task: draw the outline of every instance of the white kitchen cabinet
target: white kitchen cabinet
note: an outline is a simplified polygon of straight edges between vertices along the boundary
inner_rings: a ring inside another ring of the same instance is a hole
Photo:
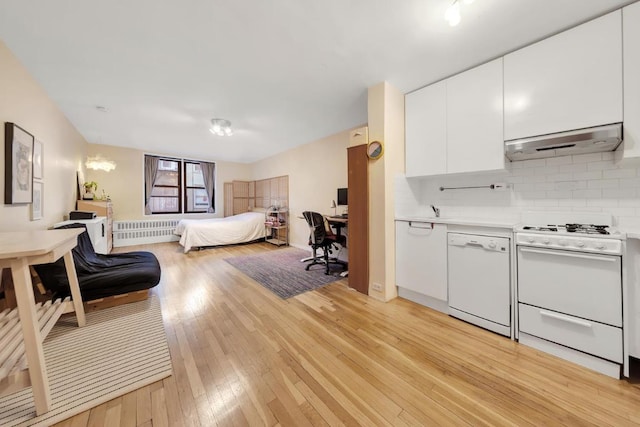
[[[622,11],[618,10],[504,56],[504,138],[508,140],[613,123],[622,121]]]
[[[447,173],[457,173],[483,171],[504,169],[503,106],[503,60],[500,58],[452,77],[446,80],[447,110]]]
[[[446,85],[443,81],[426,87],[405,96],[405,165],[407,177],[415,177],[442,174],[446,173],[446,157],[447,153],[446,142],[447,138],[446,131]]]
[[[624,158],[640,157],[640,1],[633,4],[622,9],[623,19],[623,36],[624,78],[624,123],[623,127],[624,153]]]
[[[447,226],[443,224],[434,224],[429,222],[415,221],[396,221],[396,283],[398,287],[432,298],[442,301],[447,301]]]

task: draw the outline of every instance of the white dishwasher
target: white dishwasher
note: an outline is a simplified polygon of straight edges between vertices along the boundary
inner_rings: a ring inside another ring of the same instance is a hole
[[[510,285],[511,281],[510,262],[510,238],[457,233],[448,233],[448,289],[449,311],[450,315],[503,335],[511,336],[511,328]]]

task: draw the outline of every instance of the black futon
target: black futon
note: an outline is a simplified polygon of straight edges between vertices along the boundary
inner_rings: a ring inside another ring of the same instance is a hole
[[[78,244],[72,251],[81,294],[84,302],[97,299],[152,288],[160,282],[161,270],[158,260],[152,253],[140,251],[105,255],[96,254],[87,232],[84,224],[76,223],[66,225],[59,228],[85,228],[85,231],[78,236]],[[54,263],[34,265],[45,289],[53,293],[54,298],[70,296],[70,291],[63,258]]]

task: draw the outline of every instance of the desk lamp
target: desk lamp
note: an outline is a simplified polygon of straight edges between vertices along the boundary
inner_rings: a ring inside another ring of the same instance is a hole
[[[337,216],[337,210],[336,212],[337,206],[335,200],[332,200],[331,208],[335,209],[334,210],[334,217]]]

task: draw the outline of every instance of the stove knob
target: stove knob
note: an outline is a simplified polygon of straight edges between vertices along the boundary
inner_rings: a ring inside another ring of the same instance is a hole
[[[534,241],[535,241],[533,237],[528,237],[527,239],[528,243],[534,243]]]
[[[488,247],[491,249],[495,249],[496,247],[496,243],[492,241],[490,243],[489,241]]]
[[[559,240],[559,242],[558,242],[560,246],[566,246],[568,242],[565,240]]]
[[[543,241],[543,243],[547,245],[551,243],[550,240],[551,239],[545,238]]]
[[[596,246],[597,249],[601,250],[605,249],[606,245],[603,243],[598,243]]]
[[[576,246],[581,248],[585,246],[585,243],[582,241],[577,241],[576,244]]]

